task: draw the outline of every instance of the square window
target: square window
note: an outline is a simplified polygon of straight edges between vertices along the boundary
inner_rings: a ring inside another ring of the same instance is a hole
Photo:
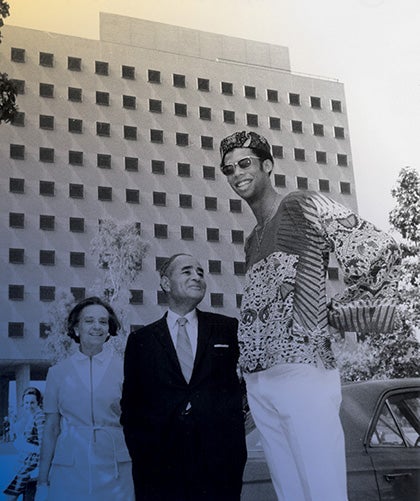
[[[178,163],[177,166],[178,172],[178,176],[181,177],[190,177],[191,175],[190,168],[190,164],[186,163]]]
[[[85,253],[83,252],[70,252],[70,266],[75,267],[84,267],[85,265]]]
[[[24,228],[24,214],[22,213],[15,213],[11,212],[13,213],[9,213],[9,227],[16,228]]]
[[[149,111],[151,112],[158,113],[162,113],[162,101],[160,100],[153,99],[149,99]]]
[[[221,261],[219,260],[209,260],[208,263],[208,269],[209,273],[216,274],[220,274],[221,272]]]
[[[109,66],[108,62],[99,61],[95,61],[95,73],[99,75],[108,76],[109,72]]]
[[[181,226],[181,239],[186,240],[194,240],[194,227],[192,226]]]
[[[160,305],[167,305],[168,303],[168,299],[166,293],[162,290],[158,290],[157,293],[157,304]]]
[[[159,256],[155,258],[155,267],[156,271],[160,271],[163,265],[165,264],[169,257],[161,257]]]
[[[136,97],[134,96],[127,95],[123,95],[123,108],[128,109],[136,109]]]
[[[39,93],[40,97],[51,98],[55,97],[54,96],[54,86],[53,84],[41,83],[39,85]]]
[[[135,126],[130,126],[124,125],[123,129],[124,139],[131,140],[137,140],[137,127]]]
[[[297,188],[300,189],[307,190],[308,188],[308,179],[305,177],[299,177],[298,175],[297,180]]]
[[[201,107],[200,105],[199,110],[199,118],[203,120],[211,120],[211,108],[205,107]]]
[[[206,229],[207,237],[207,241],[218,242],[219,240],[219,229],[215,228],[208,228]]]
[[[310,102],[311,108],[316,109],[321,109],[321,99],[320,97],[312,96],[310,98]]]
[[[163,130],[159,130],[151,129],[150,132],[150,141],[153,143],[159,143],[159,144],[163,143]]]
[[[23,194],[24,190],[25,180],[20,178],[10,178],[9,181],[9,191],[12,193],[16,193]]]
[[[40,250],[39,255],[39,264],[41,265],[50,266],[54,266],[55,264],[55,251],[53,250]]]
[[[247,123],[248,126],[258,126],[258,115],[254,114],[247,113],[246,115]]]
[[[302,121],[292,120],[291,123],[292,128],[292,132],[297,133],[303,133],[303,125]]]
[[[69,118],[68,121],[68,131],[72,133],[79,133],[79,134],[83,132],[83,120],[74,118]]]
[[[135,78],[135,67],[131,66],[122,65],[122,78],[127,79],[134,80]]]
[[[351,186],[349,182],[340,182],[340,190],[342,194],[351,194]]]
[[[283,146],[277,145],[272,145],[272,153],[274,158],[283,158]]]
[[[8,325],[8,337],[15,338],[20,338],[24,337],[24,322],[9,322]]]
[[[187,116],[187,106],[186,104],[178,103],[174,103],[174,111],[175,115],[180,116]]]
[[[340,166],[348,166],[348,159],[346,154],[337,154],[337,164]]]
[[[111,155],[107,154],[97,154],[97,167],[102,168],[108,169],[111,168],[111,162],[112,158]]]
[[[69,185],[69,197],[72,198],[79,199],[83,199],[84,197],[84,188],[83,184],[79,184],[71,183]]]
[[[138,158],[134,157],[125,157],[125,170],[127,171],[134,172],[138,172],[139,168],[138,167]]]
[[[201,136],[201,147],[204,149],[213,149],[213,137],[205,136]]]
[[[331,110],[335,112],[342,112],[342,104],[340,100],[331,100]]]
[[[229,95],[233,95],[233,84],[229,82],[221,82],[221,90],[222,94]]]
[[[229,202],[230,212],[239,213],[243,212],[242,211],[242,201],[238,199],[230,199]]]
[[[107,92],[100,91],[96,91],[96,104],[101,105],[109,106],[110,101],[109,98],[109,93]]]
[[[54,150],[55,149],[51,148],[40,147],[39,150],[39,161],[47,163],[53,163],[54,161]]]
[[[72,232],[80,233],[84,233],[85,229],[84,218],[74,217],[70,217],[69,220],[69,231]]]
[[[241,308],[242,304],[242,299],[243,295],[241,294],[236,294],[236,306],[239,310]]]
[[[19,301],[24,300],[24,285],[20,285],[11,284],[8,288],[8,299],[11,300],[17,300]]]
[[[40,323],[39,324],[39,337],[42,339],[44,339],[48,337],[50,331],[50,327],[49,324],[42,322]]]
[[[25,156],[25,147],[24,145],[10,144],[10,158],[14,159],[23,160],[24,160]]]
[[[96,134],[99,136],[105,137],[109,137],[110,135],[110,124],[108,123],[100,122],[96,122]]]
[[[324,136],[324,128],[323,124],[315,123],[313,125],[313,134],[316,136]]]
[[[39,55],[39,64],[40,66],[49,67],[53,67],[54,63],[54,54],[50,53],[40,52]]]
[[[129,302],[131,304],[137,305],[142,304],[143,304],[143,290],[135,289],[130,289],[130,292],[131,296]]]
[[[286,187],[286,176],[282,174],[274,174],[274,185],[277,187],[282,187],[282,188]]]
[[[54,196],[55,194],[55,183],[51,181],[44,181],[40,180],[39,183],[39,194],[45,196]]]
[[[112,201],[112,187],[108,187],[98,186],[98,200],[103,201]]]
[[[165,174],[165,162],[161,160],[152,160],[151,163],[151,169],[153,174],[158,174],[162,175]]]
[[[326,164],[327,162],[327,153],[324,151],[317,151],[315,152],[316,158],[316,162],[320,164]]]
[[[129,203],[139,204],[139,190],[137,189],[126,189],[126,202]]]
[[[215,197],[205,197],[205,201],[204,199],[205,205],[205,209],[208,210],[217,210],[217,198]]]
[[[164,239],[168,238],[168,226],[165,224],[154,224],[154,234],[155,238],[164,238]]]
[[[245,97],[251,99],[255,99],[256,97],[256,88],[252,86],[245,85],[244,88],[244,93]]]
[[[67,66],[68,70],[75,71],[81,71],[81,65],[82,61],[81,58],[74,57],[70,57],[69,55]]]
[[[241,276],[246,274],[246,263],[241,261],[234,261],[234,274],[237,275],[241,275]]]
[[[45,302],[50,302],[55,300],[55,287],[53,286],[40,286],[39,289],[39,300]]]
[[[292,105],[296,106],[300,106],[300,94],[293,93],[289,93],[289,104]]]
[[[339,139],[343,139],[345,138],[345,134],[344,129],[343,127],[336,127],[335,125],[334,130],[334,134],[335,138]]]
[[[9,248],[9,263],[16,264],[24,264],[24,249],[20,248]]]
[[[272,102],[278,102],[278,91],[276,90],[271,89],[267,89],[267,101]]]
[[[327,271],[329,280],[338,280],[339,278],[339,271],[337,267],[329,267]]]
[[[203,166],[203,178],[206,179],[211,180],[215,180],[216,175],[215,174],[216,170],[215,167],[211,166]]]
[[[11,61],[20,63],[24,63],[25,61],[25,49],[11,47]]]
[[[176,144],[179,146],[188,146],[189,142],[189,137],[187,133],[176,133]]]
[[[155,192],[154,190],[153,195],[153,205],[160,206],[166,206],[166,193],[164,192]]]
[[[76,301],[80,301],[84,299],[85,299],[86,293],[86,291],[84,287],[72,287],[71,286],[70,291]]]
[[[322,192],[329,192],[330,190],[329,180],[325,179],[319,179],[319,190]]]
[[[161,83],[161,76],[160,71],[154,70],[150,70],[149,68],[148,73],[148,82],[157,84]]]
[[[53,231],[55,228],[55,216],[47,215],[40,215],[40,229],[48,231]]]
[[[210,89],[210,84],[209,79],[199,78],[197,80],[197,86],[198,90],[203,91],[209,91]]]
[[[276,117],[269,117],[269,123],[270,129],[279,130],[281,129],[281,123],[280,118]]]
[[[235,111],[227,110],[223,110],[223,119],[225,123],[235,123]]]
[[[24,126],[25,124],[25,112],[23,112],[17,111],[12,118],[11,123],[14,126]]]
[[[295,160],[300,161],[305,161],[305,150],[301,148],[294,148],[294,156]]]
[[[54,129],[54,116],[40,115],[39,118],[39,126],[41,129],[52,130]]]
[[[223,293],[210,293],[210,302],[212,307],[223,307],[224,303],[224,297]]]
[[[74,102],[81,102],[82,100],[82,90],[81,88],[77,88],[69,87],[68,90],[68,100]]]
[[[231,233],[232,243],[244,244],[244,232],[241,230],[231,230]]]
[[[179,194],[179,207],[184,208],[192,208],[192,196],[188,194]]]
[[[24,80],[16,79],[11,79],[11,82],[15,85],[17,92],[18,95],[22,95],[25,94],[25,82]]]
[[[173,85],[174,87],[185,88],[186,85],[185,80],[185,75],[177,74],[173,74]]]
[[[83,164],[83,152],[81,151],[69,151],[69,164],[73,165],[77,165],[82,166]]]

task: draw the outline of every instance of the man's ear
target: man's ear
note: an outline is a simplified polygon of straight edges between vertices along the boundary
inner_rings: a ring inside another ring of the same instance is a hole
[[[167,276],[163,275],[165,276],[162,276],[160,281],[160,285],[163,291],[168,292],[170,291],[170,282]]]
[[[265,159],[262,163],[263,171],[268,174],[269,174],[272,172],[273,168],[273,162],[269,159]]]

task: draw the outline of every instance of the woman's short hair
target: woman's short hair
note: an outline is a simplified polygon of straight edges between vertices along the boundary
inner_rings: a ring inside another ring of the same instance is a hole
[[[29,387],[25,389],[22,396],[22,402],[24,398],[24,397],[28,395],[32,395],[36,397],[36,400],[39,407],[43,406],[42,405],[43,398],[41,393],[39,389],[35,387]]]
[[[80,343],[80,338],[76,335],[74,327],[78,324],[80,315],[83,309],[89,306],[94,305],[99,305],[103,307],[108,311],[109,317],[108,321],[109,331],[109,336],[116,336],[121,326],[120,322],[111,306],[98,297],[93,296],[84,299],[74,306],[70,312],[67,321],[67,333],[76,343]]]

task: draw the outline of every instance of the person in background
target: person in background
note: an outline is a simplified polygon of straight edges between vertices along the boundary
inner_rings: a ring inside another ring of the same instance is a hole
[[[17,473],[4,491],[7,501],[14,501],[18,499],[20,495],[24,496],[27,488],[36,476],[40,455],[40,445],[44,427],[45,417],[42,408],[42,393],[35,387],[29,387],[24,390],[22,398],[22,415],[15,425],[16,438],[14,444],[19,453],[19,467]]]
[[[192,255],[176,254],[165,262],[160,271],[160,284],[167,297],[169,309],[161,319],[130,334],[126,347],[121,419],[127,443],[133,462],[133,475],[137,501],[239,501],[246,455],[242,394],[237,373],[238,348],[237,341],[237,320],[223,315],[202,311],[196,308],[205,295],[206,285],[202,266]]]
[[[341,331],[371,332],[391,332],[394,328],[397,316],[395,295],[400,257],[399,248],[393,239],[343,206],[319,193],[308,191],[293,192],[283,197],[273,187],[270,176],[274,166],[271,148],[266,138],[254,132],[239,131],[223,139],[220,144],[221,170],[234,192],[248,203],[257,222],[245,245],[247,271],[239,327],[240,365],[245,377],[249,405],[260,435],[278,499],[284,501],[342,501],[347,500],[344,438],[339,416],[341,389],[339,376],[332,350],[330,326]],[[326,275],[330,251],[334,253],[343,272],[347,289],[328,304],[326,294]]]
[[[81,301],[73,308],[68,317],[68,334],[79,346],[79,351],[49,369],[46,384],[44,406],[46,421],[41,453],[36,500],[65,501],[132,501],[134,497],[130,457],[124,441],[123,431],[120,425],[120,403],[123,375],[123,360],[106,343],[110,337],[117,335],[120,324],[113,310],[107,303],[96,297],[90,297]]]

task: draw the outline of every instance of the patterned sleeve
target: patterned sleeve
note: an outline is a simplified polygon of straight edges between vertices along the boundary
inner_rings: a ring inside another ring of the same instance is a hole
[[[44,411],[40,410],[35,413],[34,419],[34,423],[37,431],[37,437],[38,443],[37,445],[41,446],[45,421],[45,416]]]
[[[333,298],[329,306],[329,323],[334,327],[343,331],[366,332],[392,332],[395,327],[397,308],[396,294],[401,256],[400,250],[394,239],[357,215],[347,208],[319,194],[314,194],[308,198],[315,210],[315,217],[312,222],[317,226],[323,237],[335,254],[344,276],[344,282],[347,287],[343,293]]]

